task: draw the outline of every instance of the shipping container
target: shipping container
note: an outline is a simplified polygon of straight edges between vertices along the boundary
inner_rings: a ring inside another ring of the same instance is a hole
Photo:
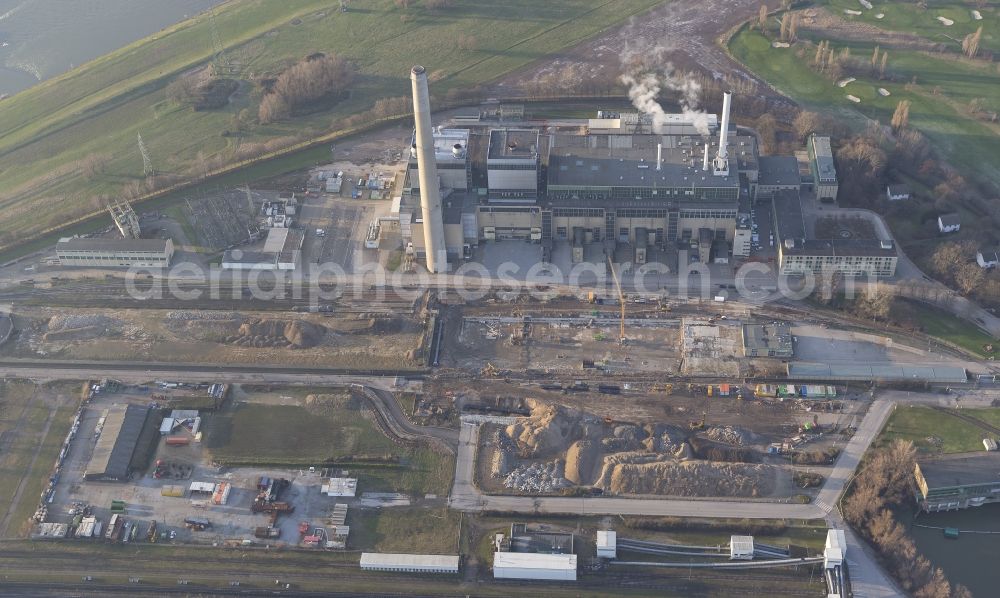
[[[167,437],[165,443],[169,446],[187,446],[190,442],[190,438],[185,436],[170,436],[172,437]]]
[[[184,497],[185,493],[185,489],[184,486],[178,485],[166,485],[161,488],[161,496],[170,497]]]

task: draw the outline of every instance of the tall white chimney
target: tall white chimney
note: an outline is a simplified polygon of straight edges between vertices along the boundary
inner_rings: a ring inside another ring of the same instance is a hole
[[[708,171],[710,162],[710,154],[709,150],[710,146],[708,139],[706,138],[704,145],[704,150],[703,171]]]
[[[411,76],[414,110],[416,147],[426,261],[427,270],[432,273],[442,273],[448,270],[447,255],[443,225],[443,217],[439,184],[436,163],[427,78],[425,68],[421,66],[414,66],[411,71]]]
[[[662,143],[657,143],[657,153],[656,170],[659,171],[661,170],[662,158]]]
[[[724,92],[724,98],[722,116],[720,125],[719,146],[717,156],[714,162],[714,174],[717,176],[728,176],[729,172],[727,142],[732,92]]]

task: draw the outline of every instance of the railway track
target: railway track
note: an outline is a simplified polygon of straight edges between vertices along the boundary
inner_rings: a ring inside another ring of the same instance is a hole
[[[968,423],[982,430],[1000,437],[1000,428],[978,419],[955,410],[950,410],[940,406],[934,405],[933,408],[938,411]]]

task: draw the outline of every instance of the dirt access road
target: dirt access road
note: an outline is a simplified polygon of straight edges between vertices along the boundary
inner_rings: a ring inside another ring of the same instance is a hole
[[[783,103],[794,105],[791,101],[770,89],[764,81],[732,59],[718,43],[718,38],[739,24],[758,15],[761,0],[669,0],[650,11],[632,18],[626,24],[612,28],[596,37],[509,75],[493,86],[498,95],[510,94],[519,88],[528,88],[530,83],[568,68],[573,68],[595,80],[617,79],[622,70],[623,56],[648,53],[658,47],[664,50],[664,64],[669,62],[677,69],[687,71],[702,71],[717,79],[724,78],[754,82],[763,93]],[[765,2],[772,10],[780,4],[774,0]]]

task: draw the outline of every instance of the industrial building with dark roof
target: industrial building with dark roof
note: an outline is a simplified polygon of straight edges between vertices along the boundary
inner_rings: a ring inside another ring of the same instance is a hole
[[[101,432],[85,472],[85,480],[114,481],[126,480],[129,476],[132,462],[139,444],[142,433],[151,412],[150,407],[139,405],[114,405],[107,410]]]
[[[1000,452],[985,452],[953,454],[932,459],[922,459],[916,464],[914,474],[920,493],[919,503],[924,511],[934,511],[962,509],[1000,501]]]

